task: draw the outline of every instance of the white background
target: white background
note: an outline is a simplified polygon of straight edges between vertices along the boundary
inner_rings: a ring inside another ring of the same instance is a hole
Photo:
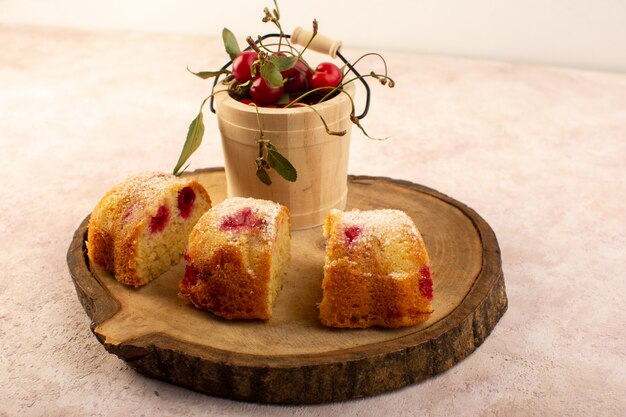
[[[543,64],[626,72],[626,0],[422,0],[412,1],[390,0],[321,0],[309,1],[281,0],[280,5],[286,31],[290,32],[294,26],[309,26],[313,16],[320,22],[320,31],[343,41],[345,45],[375,51],[408,51],[536,64]],[[273,5],[272,0],[227,0],[223,1],[179,0],[107,0],[0,0],[0,24],[24,23],[76,27],[219,35],[224,25],[232,30],[243,40],[246,35],[257,35],[271,31],[270,26],[259,23],[263,7]]]

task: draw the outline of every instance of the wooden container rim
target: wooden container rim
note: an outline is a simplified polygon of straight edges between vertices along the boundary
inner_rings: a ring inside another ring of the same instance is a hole
[[[257,108],[260,115],[272,117],[277,117],[289,115],[294,115],[314,113],[309,107],[275,108],[267,107],[256,107],[245,104],[233,98],[227,93],[215,94],[216,109],[216,113],[219,114],[221,105],[227,111],[232,111],[241,112],[247,115],[252,115],[256,118]],[[327,110],[339,105],[343,105],[349,98],[345,94],[339,93],[336,96],[324,102],[315,104],[311,106],[317,111],[323,113]],[[354,81],[345,85],[343,89],[354,99],[355,88]],[[218,93],[227,89],[227,84],[221,83],[215,87],[214,93]]]

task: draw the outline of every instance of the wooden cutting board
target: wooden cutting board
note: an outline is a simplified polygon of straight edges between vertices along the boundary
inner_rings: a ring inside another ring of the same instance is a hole
[[[228,321],[196,309],[177,297],[178,283],[184,273],[184,261],[145,287],[134,289],[119,283],[109,274],[88,265],[85,248],[88,218],[77,229],[68,252],[68,265],[81,303],[92,320],[91,329],[107,351],[117,355],[140,373],[215,396],[255,402],[300,404],[326,402],[362,397],[400,388],[445,371],[474,351],[487,337],[508,307],[498,243],[489,225],[472,209],[434,190],[415,184],[386,178],[351,176],[349,180],[348,209],[394,208],[404,210],[413,218],[423,235],[434,272],[434,313],[428,321],[418,326],[396,329],[337,330],[323,327],[318,320],[317,303],[321,301],[321,282],[323,274],[324,244],[321,228],[292,232],[292,261],[270,321]],[[225,199],[225,177],[222,168],[190,173],[204,184],[215,204]]]

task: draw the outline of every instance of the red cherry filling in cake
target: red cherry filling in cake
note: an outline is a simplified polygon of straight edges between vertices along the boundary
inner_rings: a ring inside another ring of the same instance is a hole
[[[195,193],[191,187],[183,187],[178,193],[177,198],[178,208],[181,216],[184,220],[189,217],[193,210],[196,197]]]
[[[181,283],[181,286],[188,288],[195,286],[197,284],[201,277],[192,264],[187,264],[185,268],[185,274]]]
[[[163,231],[169,222],[170,216],[170,208],[165,205],[161,205],[154,216],[150,220],[150,233],[157,233]]]
[[[429,266],[425,265],[420,270],[419,289],[422,295],[428,299],[428,300],[432,300],[433,296],[433,287],[432,274]]]
[[[344,234],[345,238],[346,246],[351,247],[352,247],[353,242],[360,236],[362,232],[362,228],[361,227],[356,225],[351,225],[353,226],[346,227],[344,230]]]
[[[237,231],[245,229],[251,230],[266,224],[265,219],[259,217],[253,212],[251,208],[247,207],[240,210],[236,213],[234,215],[228,216],[223,220],[220,226],[220,231]]]

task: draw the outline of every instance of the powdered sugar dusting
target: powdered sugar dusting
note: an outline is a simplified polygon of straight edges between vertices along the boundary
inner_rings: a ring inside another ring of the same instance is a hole
[[[123,216],[122,221],[127,222],[136,216],[142,215],[146,215],[154,216],[160,205],[166,202],[155,198],[155,196],[161,197],[169,194],[172,189],[178,185],[182,187],[188,186],[190,180],[173,176],[173,175],[160,172],[143,172],[131,175],[111,189],[109,193],[120,201],[122,205],[126,207],[121,215]]]
[[[168,189],[176,182],[184,183],[184,181],[172,175],[160,172],[144,172],[132,175],[119,184],[119,188],[124,190],[125,194],[129,195],[133,195],[135,199],[143,199],[150,201],[154,195],[160,194],[159,191]]]
[[[394,238],[400,233],[404,234],[409,233],[416,235],[417,231],[412,219],[403,211],[392,209],[380,209],[376,210],[355,210],[343,212],[342,218],[343,227],[347,230],[354,227],[360,227],[362,238],[367,239],[372,237],[383,238]],[[333,209],[330,215],[337,215],[342,213],[340,210]]]
[[[395,271],[390,273],[388,275],[391,279],[402,280],[406,279],[409,275],[409,273],[405,272],[399,272]]]
[[[257,229],[262,230],[270,236],[276,233],[274,221],[267,221],[264,219],[275,219],[281,211],[281,205],[271,201],[252,198],[236,197],[232,197],[213,207],[211,210],[216,219],[219,219],[219,224],[225,227],[219,227],[224,232],[239,230],[238,226],[245,226]],[[246,223],[239,225],[238,221],[240,217]],[[234,227],[230,227],[231,223]]]

